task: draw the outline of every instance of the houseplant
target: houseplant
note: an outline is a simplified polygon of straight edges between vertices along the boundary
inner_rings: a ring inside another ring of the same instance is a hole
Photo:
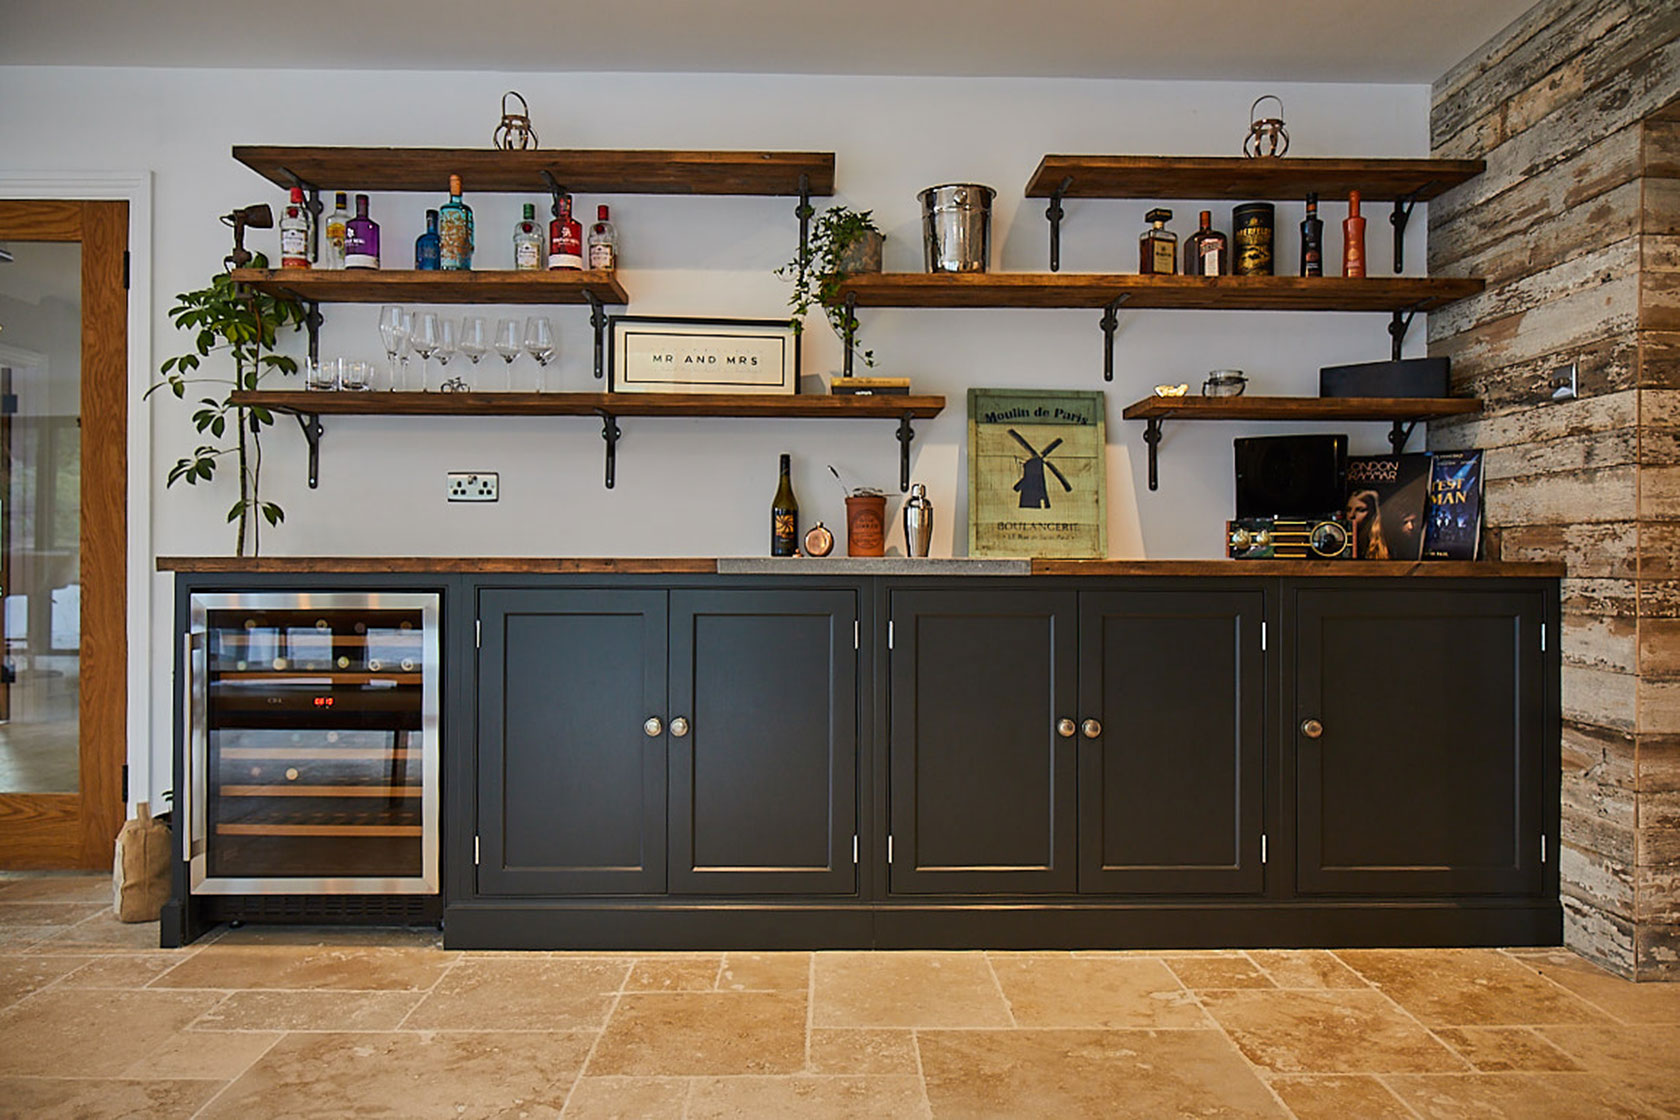
[[[858,211],[835,205],[816,217],[808,238],[789,263],[776,270],[778,275],[793,278],[794,290],[789,299],[796,330],[800,329],[813,303],[819,304],[845,347],[870,367],[875,366],[873,351],[857,349],[858,321],[845,307],[839,292],[841,282],[852,273],[880,272],[883,235],[872,221],[872,211]]]
[[[226,444],[203,443],[177,461],[167,474],[167,484],[212,482],[221,458],[235,455],[240,493],[226,519],[236,523],[236,555],[245,556],[248,541],[255,556],[260,547],[258,515],[274,527],[285,518],[280,505],[262,500],[259,489],[262,461],[261,430],[275,422],[269,409],[235,404],[233,390],[256,390],[268,373],[296,373],[297,360],[275,352],[278,331],[286,327],[296,330],[305,321],[306,311],[300,301],[241,287],[225,272],[215,275],[206,287],[178,294],[169,315],[176,328],[193,335],[193,350],[166,360],[159,369],[164,379],[147,391],[147,396],[164,387],[183,400],[190,384],[225,385],[222,395],[201,397],[192,418],[198,434],[224,440],[232,420],[233,440]],[[200,370],[205,359],[223,353],[233,361],[231,377]],[[251,267],[267,268],[266,258],[257,253]]]

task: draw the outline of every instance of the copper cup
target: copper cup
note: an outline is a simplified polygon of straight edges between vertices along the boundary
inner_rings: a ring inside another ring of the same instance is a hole
[[[885,535],[885,496],[880,494],[859,494],[846,497],[847,527],[847,552],[848,556],[879,557],[884,555]]]

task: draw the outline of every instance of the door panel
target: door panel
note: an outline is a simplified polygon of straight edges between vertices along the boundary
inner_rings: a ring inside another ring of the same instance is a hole
[[[1076,888],[1075,740],[1057,735],[1056,721],[1076,715],[1076,601],[1073,592],[997,590],[896,590],[891,593],[890,816],[893,845],[890,885],[894,892],[1071,892]]]
[[[479,712],[479,888],[493,894],[661,893],[665,887],[666,735],[646,735],[644,721],[665,715],[666,594],[661,591],[568,591],[502,590],[480,595]]]
[[[1095,718],[1102,726],[1096,739],[1080,735],[1080,891],[1085,892],[1242,893],[1262,890],[1264,873],[1260,861],[1264,671],[1260,632],[1265,600],[1262,592],[1184,590],[1080,594],[1080,721]]]
[[[1394,589],[1371,591],[1318,588],[1298,592],[1297,702],[1292,731],[1297,760],[1299,890],[1303,893],[1406,894],[1535,894],[1542,888],[1539,858],[1543,687],[1539,639],[1540,597],[1523,593]],[[1322,724],[1322,737],[1310,738],[1301,728],[1309,718]]]
[[[857,657],[853,639],[857,596],[851,591],[748,591],[672,592],[671,605],[671,716],[686,719],[691,728],[681,737],[671,728],[671,888],[674,893],[849,893],[855,889]]]
[[[4,595],[5,664],[0,671],[0,868],[109,868],[114,838],[125,814],[121,774],[126,755],[126,568],[127,294],[122,276],[128,224],[126,202],[0,201],[0,237],[16,259],[0,268],[0,593]]]

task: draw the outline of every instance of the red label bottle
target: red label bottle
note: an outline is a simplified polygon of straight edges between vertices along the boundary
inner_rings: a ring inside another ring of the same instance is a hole
[[[581,224],[572,217],[572,200],[569,194],[562,193],[557,197],[553,220],[550,224],[550,236],[547,266],[550,270],[580,270],[584,269],[583,254],[583,236]]]
[[[1360,195],[1358,191],[1351,191],[1349,197],[1349,214],[1343,224],[1344,239],[1343,250],[1343,276],[1348,277],[1366,277],[1366,262],[1365,243],[1366,221],[1360,214]]]

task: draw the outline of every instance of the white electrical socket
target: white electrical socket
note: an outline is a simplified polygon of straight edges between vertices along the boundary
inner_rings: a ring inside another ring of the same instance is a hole
[[[495,472],[449,471],[447,475],[447,501],[452,502],[497,502],[499,497],[499,475]]]

